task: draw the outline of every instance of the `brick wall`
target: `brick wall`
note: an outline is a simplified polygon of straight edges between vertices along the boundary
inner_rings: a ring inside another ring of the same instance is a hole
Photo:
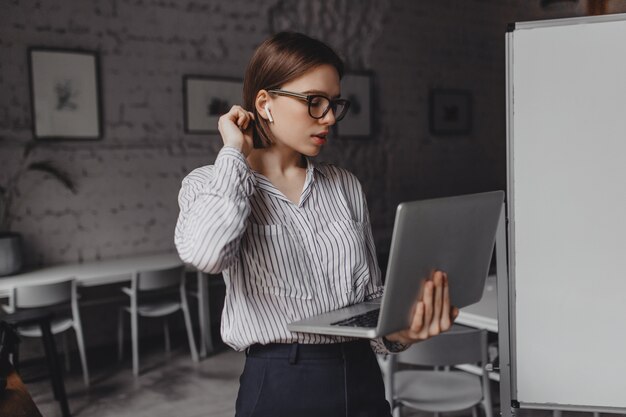
[[[13,229],[24,233],[28,263],[35,264],[93,259],[173,249],[172,233],[177,213],[176,196],[181,178],[194,167],[213,162],[222,140],[216,135],[188,135],[183,133],[182,76],[189,74],[241,77],[252,50],[269,34],[282,29],[300,30],[327,41],[343,55],[351,71],[370,70],[374,75],[375,132],[370,140],[332,139],[320,157],[355,171],[368,193],[375,236],[381,251],[386,251],[396,203],[403,200],[503,188],[505,184],[504,95],[504,27],[510,21],[581,15],[585,10],[583,2],[558,4],[551,10],[540,9],[539,3],[520,0],[424,1],[226,1],[169,1],[163,0],[55,1],[15,0],[4,2],[0,16],[0,164],[0,178],[6,179],[13,171],[25,142],[32,139],[26,47],[43,46],[96,50],[100,53],[104,127],[104,139],[97,142],[58,142],[41,144],[33,154],[34,159],[52,160],[76,180],[80,191],[75,196],[41,173],[29,173],[20,180],[21,193]],[[460,88],[472,92],[474,117],[472,134],[454,137],[435,137],[428,132],[428,92],[430,88]]]

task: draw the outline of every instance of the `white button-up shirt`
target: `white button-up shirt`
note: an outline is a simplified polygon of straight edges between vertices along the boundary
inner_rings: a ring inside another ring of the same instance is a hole
[[[221,331],[223,342],[240,351],[255,343],[333,343],[354,340],[353,338],[294,332],[287,330],[288,323],[383,295],[382,285],[365,197],[358,179],[347,171],[328,164],[315,164],[309,158],[304,186],[298,205],[291,202],[264,176],[250,169],[243,154],[235,148],[223,147],[214,164],[196,169],[183,180],[179,196],[180,212],[175,233],[175,243],[182,260],[207,273],[222,273],[226,284],[225,306],[222,315]],[[371,340],[374,350],[380,353],[389,351],[381,339]],[[402,347],[389,345],[395,351]]]

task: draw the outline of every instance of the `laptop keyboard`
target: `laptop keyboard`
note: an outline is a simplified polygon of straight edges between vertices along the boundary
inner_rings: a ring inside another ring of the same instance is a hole
[[[331,325],[354,327],[376,328],[378,321],[380,309],[376,309],[363,314],[351,317],[337,322],[331,323]]]

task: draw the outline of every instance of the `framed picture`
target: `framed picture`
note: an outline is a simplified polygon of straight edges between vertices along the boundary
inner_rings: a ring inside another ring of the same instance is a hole
[[[472,127],[472,103],[470,91],[459,90],[435,89],[430,91],[430,107],[429,111],[430,117],[430,130],[433,135],[466,135],[471,133]]]
[[[341,93],[342,97],[350,100],[350,107],[344,119],[337,123],[337,130],[340,137],[369,138],[372,134],[372,113],[372,75],[369,73],[346,73],[341,80]]]
[[[218,120],[221,115],[228,112],[233,104],[242,104],[242,96],[243,82],[239,79],[186,75],[183,80],[184,112],[184,127],[186,133],[197,134],[218,133]]]
[[[43,48],[29,48],[28,59],[30,78],[31,102],[34,138],[42,140],[52,139],[71,140],[93,140],[102,138],[102,126],[99,73],[99,61],[97,52]]]

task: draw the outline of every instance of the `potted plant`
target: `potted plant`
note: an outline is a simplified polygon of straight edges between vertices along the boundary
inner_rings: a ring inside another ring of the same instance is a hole
[[[18,187],[21,177],[29,172],[41,172],[47,174],[73,193],[76,193],[76,186],[66,173],[54,165],[51,161],[43,160],[32,161],[33,150],[36,146],[36,142],[29,142],[25,147],[19,164],[17,169],[13,174],[9,176],[4,184],[0,184],[0,276],[8,275],[16,273],[22,268],[22,254],[21,235],[11,231],[11,226],[13,219],[12,208],[13,210],[15,202],[20,196],[20,192]]]

